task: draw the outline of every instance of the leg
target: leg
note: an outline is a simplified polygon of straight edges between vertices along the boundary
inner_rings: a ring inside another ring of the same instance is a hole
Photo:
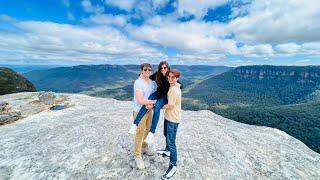
[[[147,136],[151,126],[151,122],[152,116],[153,115],[152,111],[149,111],[145,116],[146,120],[146,124],[144,132],[145,132],[144,135],[143,141],[144,140],[145,140]],[[148,146],[148,144],[144,141],[142,146],[143,148]]]
[[[176,166],[177,162],[177,157],[176,140],[176,136],[178,125],[178,123],[175,123],[168,121],[167,128],[167,141],[170,153],[170,165],[172,166]]]
[[[144,116],[139,124],[137,128],[135,139],[135,141],[134,152],[136,157],[141,157],[141,151],[143,143],[144,135],[145,137],[146,121],[146,116]],[[134,116],[138,115],[137,114],[137,112],[134,112]]]
[[[155,154],[155,150],[154,150],[153,146],[152,146],[145,141],[149,131],[150,131],[152,116],[153,115],[152,111],[150,111],[145,115],[146,119],[146,126],[144,136],[144,140],[142,146],[142,153],[147,155],[149,156],[153,156]]]
[[[164,121],[167,121],[167,140],[170,153],[170,163],[168,168],[165,172],[162,177],[164,179],[168,179],[172,178],[175,173],[176,173],[177,169],[176,164],[177,166],[177,153],[175,141],[176,140],[176,136],[178,125],[178,123],[174,123],[167,120]]]
[[[162,107],[166,104],[167,104],[167,100],[168,101],[166,96],[164,97],[163,97],[157,100],[157,101],[154,107],[153,112],[154,110],[153,114],[152,123],[150,131],[151,132],[154,134],[159,120],[160,115],[160,111]]]
[[[134,117],[134,124],[138,126],[142,118],[148,111],[148,108],[147,110],[145,105],[143,105],[139,111],[136,117],[135,119]],[[148,99],[150,100],[154,100],[158,98],[158,94],[155,92],[151,94]]]
[[[157,154],[161,155],[163,157],[170,157],[170,152],[169,150],[167,136],[168,138],[167,133],[167,124],[168,122],[165,118],[164,123],[163,134],[165,138],[166,145],[164,149],[157,150]]]

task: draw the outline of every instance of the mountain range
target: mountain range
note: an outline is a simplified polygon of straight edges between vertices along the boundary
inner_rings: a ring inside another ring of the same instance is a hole
[[[172,66],[182,71],[182,78],[179,80],[184,84],[183,93],[183,109],[188,110],[199,110],[206,109],[233,120],[247,124],[273,127],[284,131],[303,142],[316,152],[320,152],[320,117],[319,113],[320,105],[320,66],[245,66],[234,68],[230,67],[198,66]],[[60,67],[47,70],[41,70],[31,71],[24,74],[39,90],[87,94],[91,96],[105,97],[109,97],[121,100],[132,100],[133,89],[132,85],[139,72],[139,65],[93,65],[83,66],[65,67]],[[157,66],[153,64],[153,69],[156,70]]]

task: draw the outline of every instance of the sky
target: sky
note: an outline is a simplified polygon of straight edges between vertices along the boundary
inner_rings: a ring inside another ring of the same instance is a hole
[[[0,64],[28,64],[61,65],[94,64],[140,64],[146,62],[157,64],[162,60],[166,60],[171,64],[196,65],[217,65],[232,66],[269,64],[274,65],[320,65],[320,0],[241,0],[109,0],[1,0],[0,5]]]

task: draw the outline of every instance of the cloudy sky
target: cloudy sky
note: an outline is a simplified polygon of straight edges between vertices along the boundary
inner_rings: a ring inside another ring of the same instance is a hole
[[[167,60],[172,64],[202,64],[236,66],[254,64],[291,65],[320,65],[320,0],[241,0],[119,0],[29,0],[0,0],[0,64],[57,64],[61,65],[90,64],[139,64],[143,62],[157,63],[162,60]]]

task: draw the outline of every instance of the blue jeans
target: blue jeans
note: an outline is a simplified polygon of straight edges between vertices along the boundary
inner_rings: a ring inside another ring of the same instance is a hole
[[[150,132],[155,133],[156,128],[159,120],[160,115],[160,111],[162,107],[166,104],[167,104],[167,96],[161,96],[156,92],[155,92],[151,94],[148,99],[151,100],[157,100],[157,101],[153,108],[153,115],[152,122],[150,130]],[[148,109],[147,110],[145,104],[139,111],[134,121],[134,124],[138,126],[143,116],[147,113]]]
[[[176,136],[179,123],[175,123],[167,120],[168,119],[165,119],[164,124],[164,135],[166,139],[166,149],[170,151],[170,165],[175,166],[177,165],[177,155],[176,140]]]

